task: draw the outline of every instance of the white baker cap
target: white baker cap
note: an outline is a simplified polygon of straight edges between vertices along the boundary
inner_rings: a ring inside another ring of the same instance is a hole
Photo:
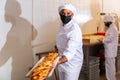
[[[67,9],[73,12],[74,15],[76,12],[76,8],[71,4],[63,4],[65,5],[61,5],[58,9],[59,13],[62,9]]]
[[[104,22],[114,22],[114,20],[112,16],[105,16],[104,18]]]

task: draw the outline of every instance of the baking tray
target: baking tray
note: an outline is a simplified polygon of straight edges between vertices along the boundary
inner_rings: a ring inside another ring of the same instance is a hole
[[[34,69],[43,61],[45,57],[42,57],[33,67],[33,68],[24,76],[29,77]],[[50,77],[50,75],[51,77],[53,73],[55,68],[56,68],[58,60],[59,60],[59,57],[57,57],[54,61],[52,68],[52,70],[51,70],[46,78]]]

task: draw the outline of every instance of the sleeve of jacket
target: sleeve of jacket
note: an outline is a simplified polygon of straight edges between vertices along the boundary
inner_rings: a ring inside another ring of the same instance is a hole
[[[82,44],[82,40],[81,42],[82,38],[82,36],[74,31],[75,32],[71,32],[73,33],[71,34],[69,39],[68,42],[67,46],[63,54],[64,55],[67,57],[68,61],[73,58],[73,57],[76,53],[78,49],[78,47],[79,49]]]
[[[114,38],[114,31],[110,30],[112,31],[108,31],[104,39],[103,38],[103,43],[110,43]]]

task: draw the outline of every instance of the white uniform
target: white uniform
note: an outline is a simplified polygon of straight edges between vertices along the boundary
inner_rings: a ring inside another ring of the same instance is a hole
[[[116,75],[115,62],[115,58],[117,55],[118,40],[118,31],[116,26],[112,23],[108,29],[107,28],[105,39],[103,40],[105,51],[105,61],[106,75],[107,80],[116,80]]]
[[[78,25],[79,24],[76,24],[72,19],[71,21],[67,23],[67,24],[63,26],[63,25],[60,26],[57,37],[57,46],[59,53],[58,51],[60,58],[63,54],[64,55],[67,57],[68,61],[59,65],[58,64],[58,68],[60,80],[78,80],[79,75],[83,61],[83,55],[82,44],[83,46],[82,41],[82,33]]]

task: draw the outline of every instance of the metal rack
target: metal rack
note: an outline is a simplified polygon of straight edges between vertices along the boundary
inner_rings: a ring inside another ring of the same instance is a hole
[[[99,80],[99,71],[100,73],[99,66],[99,58],[98,57],[90,56],[89,57],[89,64],[88,68],[89,66],[89,71],[87,71],[87,68],[86,63],[83,64],[82,69],[80,75],[79,80]],[[89,74],[86,73],[89,72]],[[86,76],[87,76],[87,77],[86,78]]]

